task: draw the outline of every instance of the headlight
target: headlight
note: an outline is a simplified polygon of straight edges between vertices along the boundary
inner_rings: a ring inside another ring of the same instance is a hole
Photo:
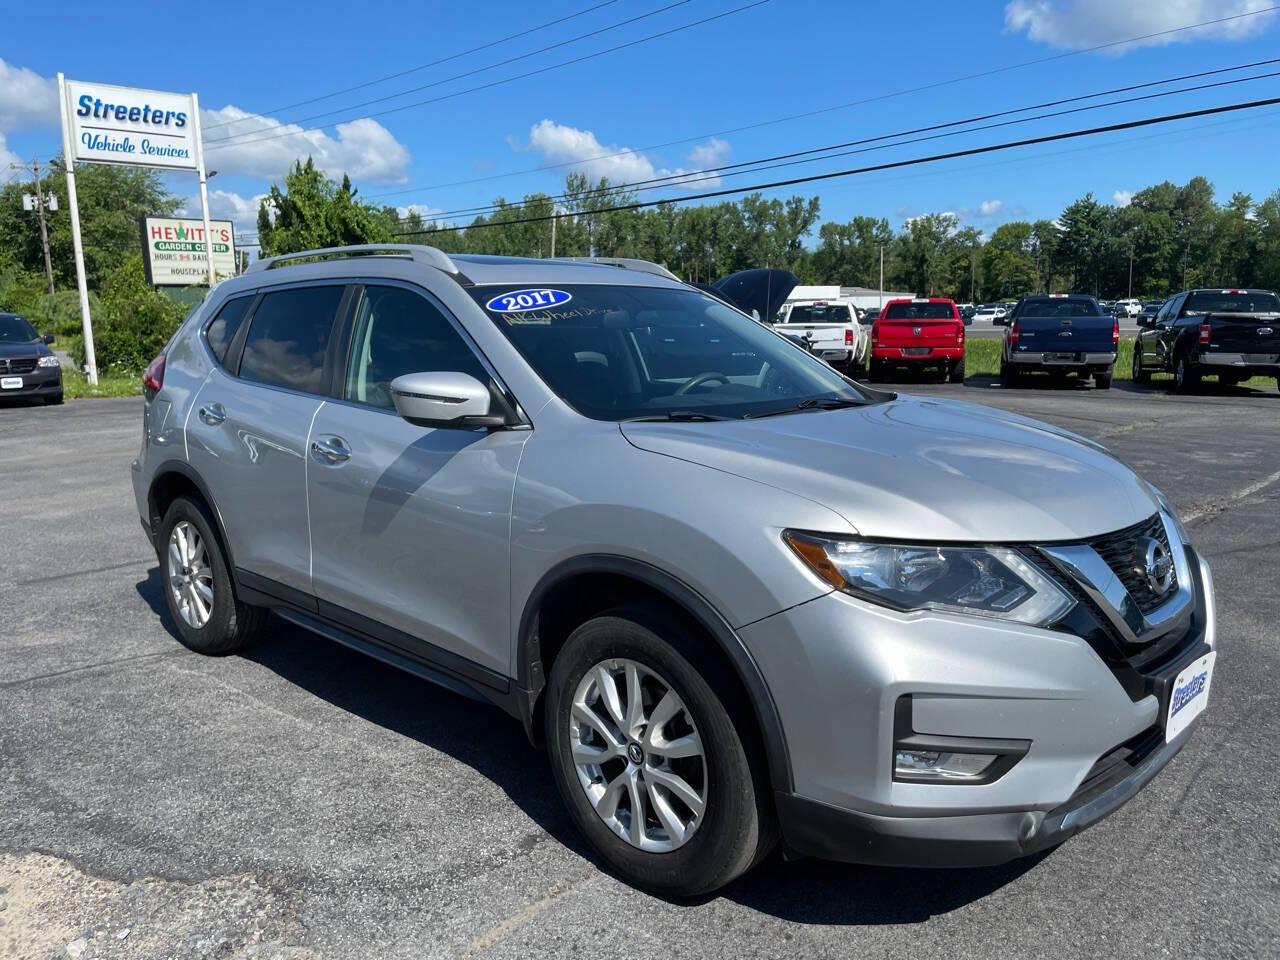
[[[59,367],[59,361],[56,355],[52,355],[41,356],[38,361],[38,366],[43,367]]]
[[[876,543],[786,531],[783,538],[817,576],[845,592],[899,610],[933,610],[996,618],[1045,627],[1063,617],[1074,605],[1074,599],[1018,552],[1004,547],[962,547]]]

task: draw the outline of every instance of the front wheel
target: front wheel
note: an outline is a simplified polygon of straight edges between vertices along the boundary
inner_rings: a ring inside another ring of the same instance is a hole
[[[166,602],[183,644],[198,652],[212,655],[229,653],[244,647],[257,637],[265,620],[265,609],[244,604],[237,597],[225,556],[204,503],[181,495],[171,503],[162,521],[157,545]]]
[[[545,713],[545,737],[555,780],[575,824],[618,875],[638,886],[675,895],[696,895],[720,888],[750,868],[774,843],[773,815],[756,748],[731,716],[724,697],[709,683],[720,671],[696,669],[696,649],[689,658],[670,641],[690,635],[688,629],[640,608],[614,610],[576,628],[557,657],[550,675]]]

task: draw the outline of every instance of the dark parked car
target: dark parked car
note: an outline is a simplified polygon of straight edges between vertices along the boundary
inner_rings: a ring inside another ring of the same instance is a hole
[[[57,404],[64,400],[60,363],[47,345],[53,342],[52,334],[41,336],[23,316],[12,313],[0,313],[0,399],[22,397],[43,399],[46,403]]]
[[[1141,330],[1135,343],[1132,373],[1135,383],[1149,382],[1152,372],[1173,372],[1178,392],[1194,392],[1204,375],[1216,375],[1222,384],[1234,385],[1255,376],[1276,377],[1280,387],[1280,298],[1272,291],[1240,289],[1223,290],[1201,289],[1179,293],[1165,301],[1153,319]]]
[[[1150,326],[1154,321],[1155,316],[1163,305],[1164,301],[1156,300],[1154,301],[1147,301],[1142,304],[1142,309],[1134,320],[1139,327]]]
[[[1044,294],[1027,297],[1020,301],[1010,316],[1003,342],[1000,375],[1003,386],[1015,386],[1026,373],[1037,370],[1060,376],[1075,371],[1081,379],[1091,374],[1098,389],[1108,389],[1111,385],[1119,335],[1117,319],[1106,315],[1092,296],[1081,294]]]

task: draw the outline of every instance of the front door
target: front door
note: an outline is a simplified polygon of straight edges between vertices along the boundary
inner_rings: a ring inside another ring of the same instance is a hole
[[[368,286],[359,298],[340,399],[325,403],[312,424],[308,474],[314,587],[323,614],[431,661],[454,667],[459,657],[509,677],[511,667],[509,593],[509,522],[516,472],[528,430],[468,430],[418,427],[403,421],[394,411],[389,386],[394,377],[413,372],[456,371],[488,383],[493,375],[442,307],[415,287],[388,285]]]

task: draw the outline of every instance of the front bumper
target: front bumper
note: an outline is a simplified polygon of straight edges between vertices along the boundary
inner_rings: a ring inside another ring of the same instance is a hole
[[[21,381],[21,387],[0,389],[0,399],[24,397],[46,397],[59,395],[63,391],[61,366],[55,367],[37,367],[32,371],[20,374],[0,374],[0,382],[17,379]]]
[[[937,614],[899,614],[835,592],[746,627],[740,634],[765,673],[782,721],[791,761],[792,787],[776,796],[785,845],[790,854],[864,863],[912,866],[987,865],[1006,861],[1057,844],[1119,808],[1156,776],[1188,740],[1197,723],[1166,745],[1162,728],[1172,679],[1183,666],[1215,645],[1212,585],[1206,566],[1195,557],[1197,608],[1186,642],[1147,678],[1146,691],[1131,695],[1086,639],[1067,633]],[[908,694],[912,698],[915,732],[930,735],[1031,740],[1027,753],[1005,773],[989,783],[913,783],[893,779],[894,704]],[[1098,771],[1123,753],[1124,761]]]

